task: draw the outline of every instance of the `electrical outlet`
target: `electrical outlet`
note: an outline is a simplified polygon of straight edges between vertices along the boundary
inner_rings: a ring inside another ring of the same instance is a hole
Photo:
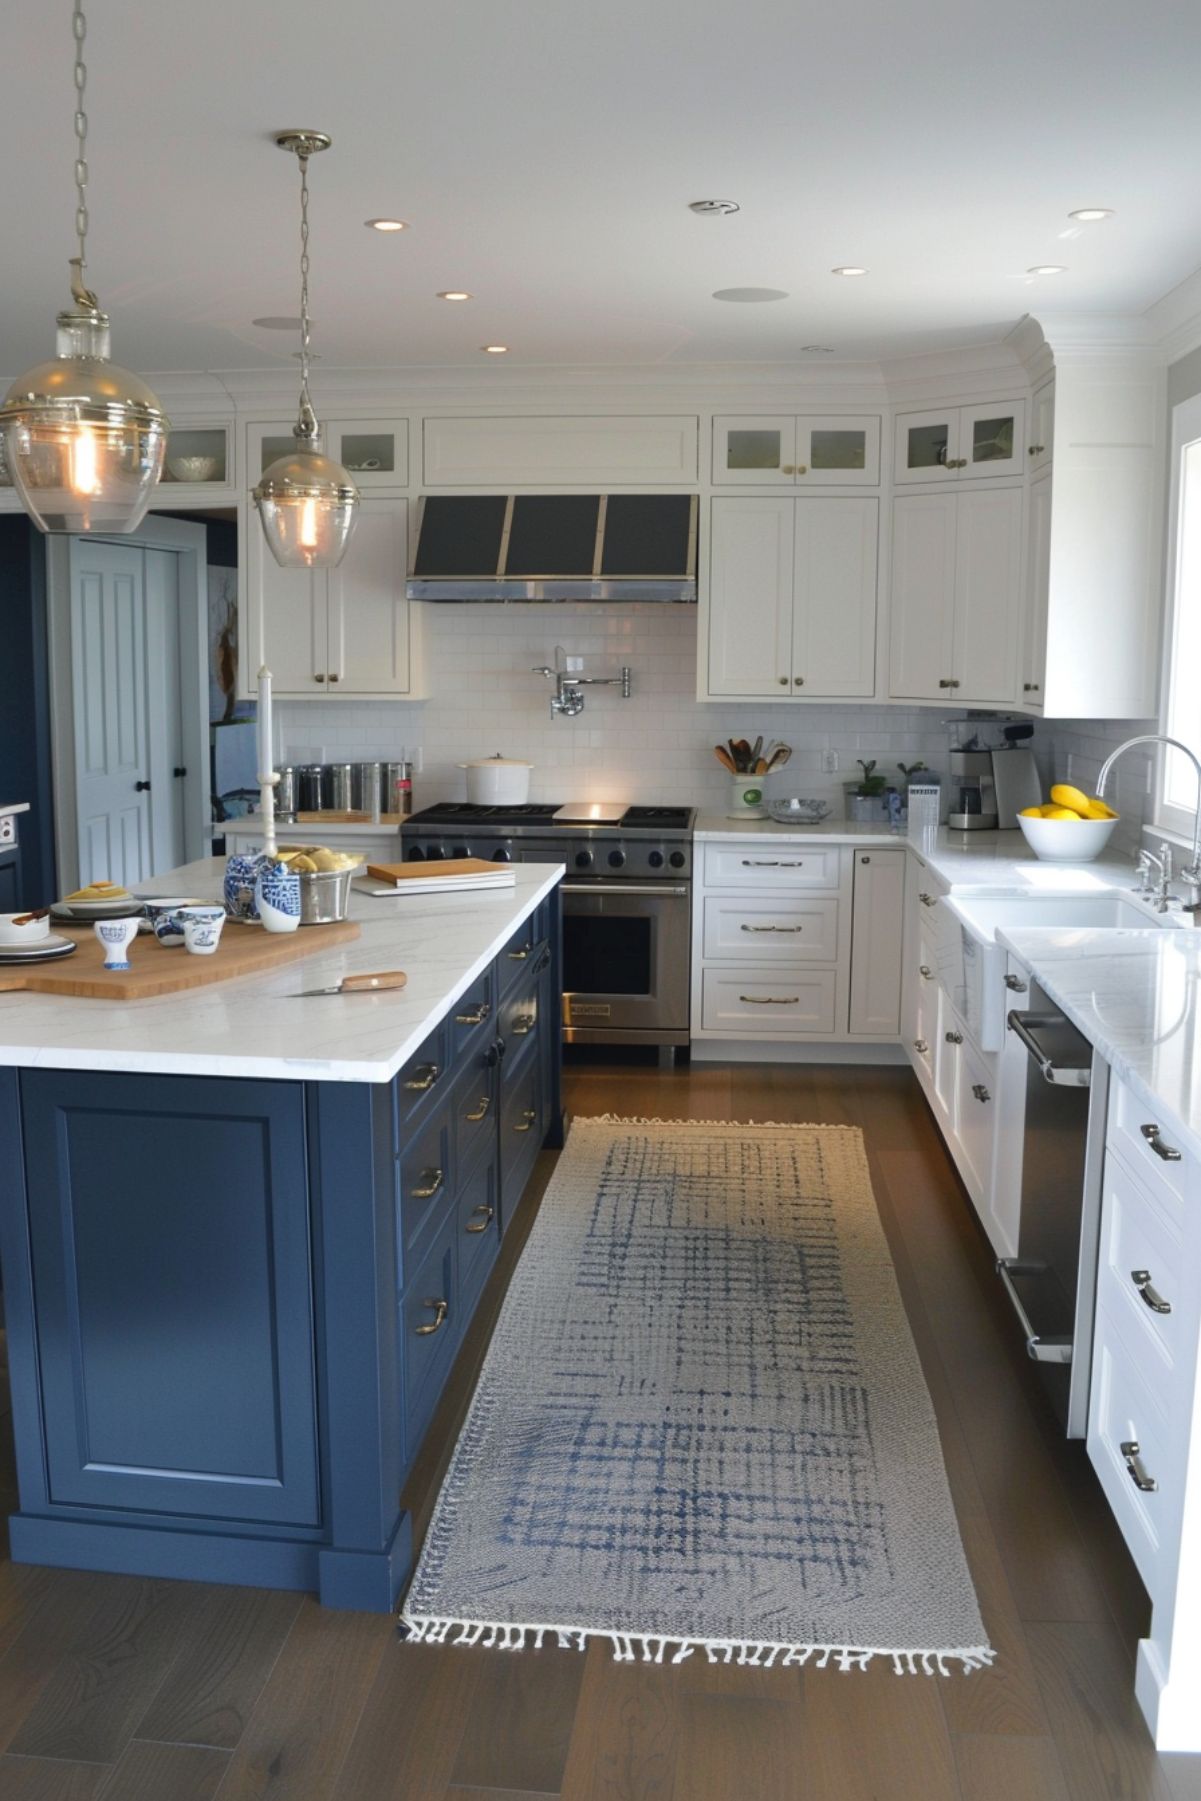
[[[421,746],[406,748],[406,757],[411,762],[413,774],[417,775],[423,773],[423,751]]]
[[[836,749],[828,749],[822,752],[821,768],[824,773],[831,774],[838,772],[839,768],[839,755]]]

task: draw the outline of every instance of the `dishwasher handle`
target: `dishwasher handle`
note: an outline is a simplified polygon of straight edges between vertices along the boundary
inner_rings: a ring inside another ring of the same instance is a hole
[[[996,1268],[1024,1334],[1028,1356],[1034,1361],[1063,1365],[1070,1364],[1073,1359],[1072,1339],[1057,1335],[1041,1335],[1036,1332],[1014,1284],[1014,1274],[1043,1274],[1045,1266],[1037,1261],[1013,1257],[998,1259]]]
[[[1091,1079],[1090,1066],[1057,1065],[1038,1041],[1035,1032],[1038,1027],[1064,1024],[1063,1015],[1046,1013],[1026,1013],[1013,1010],[1007,1014],[1008,1029],[1014,1032],[1040,1070],[1044,1080],[1053,1085],[1081,1088],[1089,1088]]]

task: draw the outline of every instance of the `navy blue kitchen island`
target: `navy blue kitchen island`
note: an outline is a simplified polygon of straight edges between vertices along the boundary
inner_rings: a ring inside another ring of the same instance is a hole
[[[559,897],[550,870],[522,871],[502,913],[448,905],[441,929],[434,902],[365,926],[344,968],[414,967],[425,946],[439,945],[424,995],[410,973],[402,1060],[381,1079],[378,1042],[389,1016],[387,995],[296,1001],[308,964],[174,998],[179,1040],[201,1040],[241,1018],[234,1074],[194,1072],[197,1061],[220,1071],[220,1052],[154,1053],[173,1030],[168,999],[128,1004],[113,1044],[54,1051],[53,1010],[114,1014],[120,1003],[0,995],[0,1230],[20,1501],[9,1527],[16,1561],[316,1591],[332,1607],[389,1610],[410,1569],[410,1527],[399,1493],[542,1146],[561,1145]],[[323,1055],[303,1041],[318,1030]]]

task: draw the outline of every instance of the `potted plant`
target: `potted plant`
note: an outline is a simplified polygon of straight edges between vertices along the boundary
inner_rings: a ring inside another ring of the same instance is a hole
[[[866,760],[858,759],[858,765],[863,773],[859,781],[846,784],[847,817],[850,821],[860,823],[874,823],[888,820],[887,797],[889,786],[884,775],[876,773],[877,763],[875,759]]]

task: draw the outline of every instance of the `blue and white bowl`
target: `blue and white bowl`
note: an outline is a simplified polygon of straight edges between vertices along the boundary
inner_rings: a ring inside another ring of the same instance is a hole
[[[184,943],[184,931],[179,909],[190,906],[203,905],[196,897],[154,897],[144,899],[143,906],[157,941],[166,948],[182,947]]]
[[[299,874],[291,871],[285,864],[265,862],[257,877],[254,898],[258,916],[266,929],[273,932],[284,933],[296,930],[301,923],[301,880]]]

